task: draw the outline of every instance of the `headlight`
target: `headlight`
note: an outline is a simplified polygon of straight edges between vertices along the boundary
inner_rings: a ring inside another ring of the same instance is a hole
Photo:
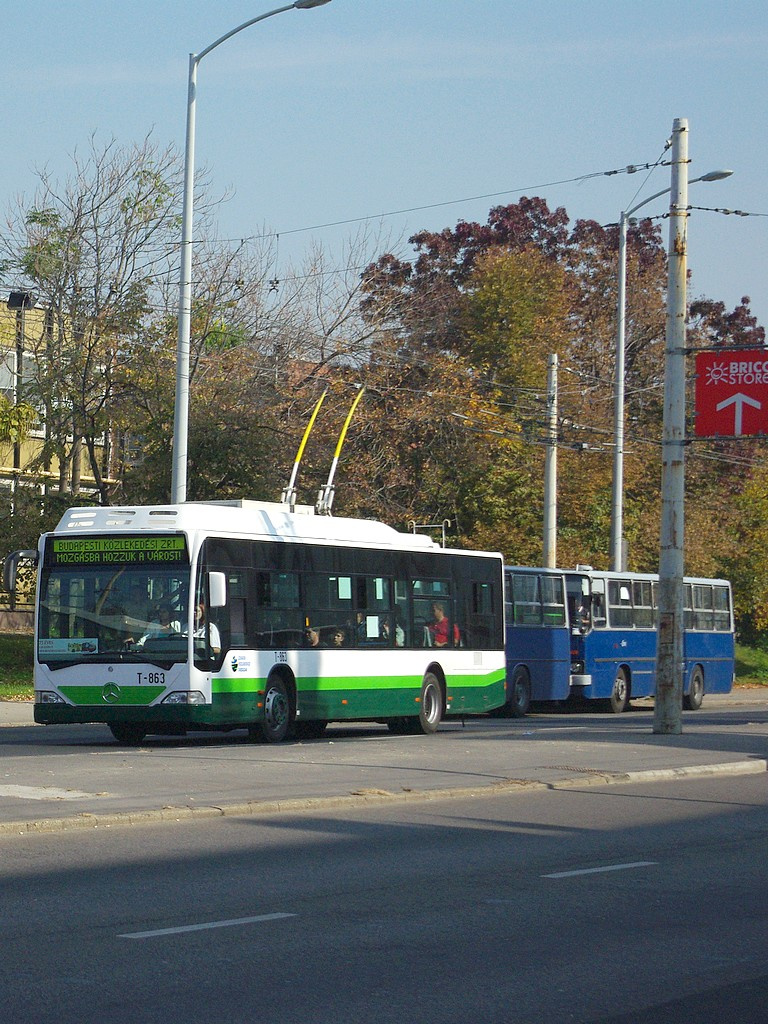
[[[165,698],[162,702],[163,704],[180,705],[200,705],[205,704],[205,699],[203,693],[199,691],[174,691]]]
[[[43,704],[66,704],[66,700],[54,691],[37,691],[36,689],[34,696],[35,702]]]
[[[584,674],[584,662],[580,661],[575,661],[571,663],[571,674],[576,675],[580,675]]]

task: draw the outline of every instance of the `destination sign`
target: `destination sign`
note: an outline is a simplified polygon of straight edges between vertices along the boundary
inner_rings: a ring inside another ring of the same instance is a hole
[[[105,536],[48,538],[45,561],[47,565],[118,565],[172,563],[188,562],[186,539],[181,533],[176,535]]]

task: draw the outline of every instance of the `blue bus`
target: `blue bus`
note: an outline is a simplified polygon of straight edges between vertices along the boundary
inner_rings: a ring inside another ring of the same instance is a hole
[[[600,571],[578,565],[575,570],[516,567],[505,567],[507,700],[503,713],[520,716],[527,712],[531,701],[561,701],[571,698],[599,701],[602,708],[617,714],[625,710],[631,699],[655,696],[657,594],[658,577],[652,574]],[[698,710],[706,693],[730,693],[734,676],[734,630],[731,586],[726,579],[684,578],[684,642],[683,697],[685,709]]]
[[[506,566],[505,571],[505,590],[507,701],[505,706],[497,710],[496,714],[523,717],[533,702],[566,700],[570,694],[571,646],[570,620],[566,597],[565,577],[562,570]]]

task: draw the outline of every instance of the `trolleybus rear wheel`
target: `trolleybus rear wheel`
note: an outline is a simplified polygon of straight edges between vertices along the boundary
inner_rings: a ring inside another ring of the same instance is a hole
[[[434,734],[437,730],[443,715],[443,695],[439,680],[432,672],[427,672],[423,681],[420,701],[418,722],[421,730],[424,734]]]

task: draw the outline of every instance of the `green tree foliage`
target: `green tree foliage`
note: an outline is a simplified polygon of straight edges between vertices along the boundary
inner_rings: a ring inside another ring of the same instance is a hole
[[[329,390],[298,474],[299,501],[311,503],[326,480],[342,425],[360,385],[365,385],[336,474],[335,514],[380,518],[401,529],[450,521],[450,543],[501,550],[510,561],[529,564],[541,561],[544,452],[547,427],[547,359],[558,354],[558,561],[607,566],[612,483],[618,229],[588,221],[570,222],[565,209],[550,210],[543,198],[492,208],[485,224],[460,221],[455,227],[413,235],[411,256],[396,255],[362,237],[351,242],[344,274],[316,247],[301,269],[274,280],[269,252],[209,241],[195,242],[190,374],[189,499],[244,497],[276,500],[288,479],[299,440],[320,393]],[[62,468],[58,488],[26,492],[14,504],[13,546],[30,547],[79,491],[78,439],[83,439],[98,501],[165,502],[169,498],[176,362],[180,170],[178,156],[147,141],[138,147],[92,146],[85,160],[75,157],[73,177],[61,187],[42,174],[37,195],[21,207],[0,242],[1,264],[38,294],[48,316],[33,346],[37,371],[22,397],[46,425],[40,473],[55,461]],[[624,522],[631,568],[653,571],[658,563],[660,456],[667,262],[659,226],[643,219],[629,229],[627,251]],[[733,576],[743,628],[768,631],[768,577],[761,573],[768,533],[765,460],[760,452],[746,459],[737,442],[693,444],[687,454],[686,565],[690,573]],[[764,333],[744,299],[733,311],[703,296],[690,304],[690,347],[764,345]],[[25,407],[0,407],[0,437],[15,439],[30,425]],[[199,183],[197,238],[213,234],[203,181]]]
[[[28,435],[37,418],[37,412],[32,406],[24,402],[14,404],[4,396],[0,394],[0,441],[17,443],[23,441]]]
[[[463,476],[457,473],[453,502],[462,504],[462,519],[474,527],[464,535],[472,542],[500,548],[514,561],[540,561],[545,365],[549,351],[560,355],[558,475],[558,554],[561,565],[584,561],[607,567],[612,487],[615,346],[616,336],[618,228],[579,220],[571,227],[564,209],[550,211],[543,200],[523,198],[519,203],[491,210],[487,224],[459,222],[454,229],[415,234],[412,261],[385,254],[365,272],[364,314],[388,312],[388,327],[403,353],[419,352],[424,361],[444,358],[445,352],[460,356],[486,421],[467,416],[464,428],[482,439]],[[658,225],[643,219],[629,228],[627,250],[624,500],[624,524],[631,568],[654,571],[659,557],[660,480],[667,259]],[[721,442],[688,450],[686,564],[689,573],[734,575],[734,553],[746,538],[733,539],[732,520],[739,501],[754,509],[749,521],[758,537],[762,503],[750,501],[749,474],[733,474],[738,445]],[[717,301],[698,299],[690,306],[690,346],[764,345],[764,329],[754,321],[746,297],[731,313]],[[737,592],[737,606],[743,619],[745,606]],[[764,592],[757,582],[748,593]],[[439,518],[444,506],[432,502]]]

